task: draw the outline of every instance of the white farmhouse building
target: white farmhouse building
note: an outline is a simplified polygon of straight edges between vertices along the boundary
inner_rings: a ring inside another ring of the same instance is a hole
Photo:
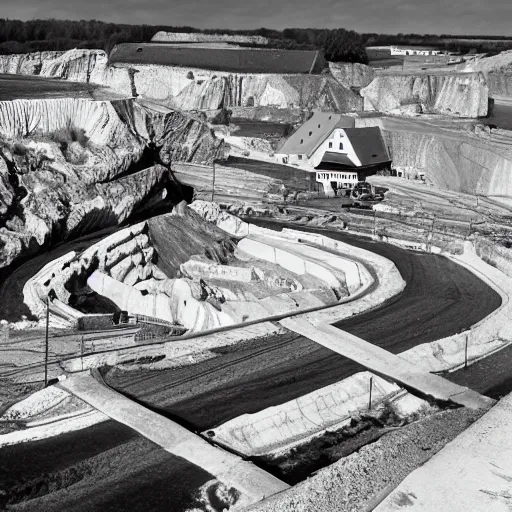
[[[390,46],[390,52],[392,56],[399,56],[416,55],[427,56],[438,55],[444,53],[440,50],[437,50],[421,48],[417,48],[411,47],[405,48]]]
[[[338,191],[351,190],[358,181],[364,181],[366,176],[374,174],[381,169],[389,168],[391,162],[379,128],[378,127],[356,128],[354,118],[328,112],[317,112],[293,134],[285,142],[276,152],[276,158],[279,163],[288,164],[309,168],[312,172],[316,172],[316,181],[322,184],[327,196],[337,195]]]

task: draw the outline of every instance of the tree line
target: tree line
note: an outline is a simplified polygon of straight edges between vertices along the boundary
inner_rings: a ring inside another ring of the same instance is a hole
[[[75,48],[102,49],[109,53],[116,44],[127,42],[149,42],[157,31],[204,33],[212,34],[220,33],[264,36],[270,40],[269,47],[285,49],[320,49],[324,51],[327,60],[334,62],[342,61],[368,63],[367,46],[409,45],[430,46],[448,51],[463,53],[474,51],[481,53],[495,53],[512,48],[512,39],[498,36],[465,36],[426,34],[384,34],[370,33],[360,34],[352,30],[338,29],[290,28],[281,31],[263,28],[252,30],[202,29],[186,26],[150,25],[135,25],[108,23],[95,20],[83,20],[77,21],[50,19],[25,21],[5,19],[0,19],[0,54],[23,53],[38,51],[64,51]]]
[[[51,19],[23,21],[6,19],[0,19],[0,54],[25,53],[37,51],[63,51],[75,48],[104,49],[108,54],[116,44],[127,42],[149,42],[157,31],[204,33],[221,33],[245,35],[259,35],[269,38],[270,47],[285,49],[320,49],[324,51],[327,59],[333,61],[368,62],[362,37],[357,32],[341,29],[328,30],[318,29],[286,29],[282,31],[262,28],[254,30],[199,29],[187,26],[147,25],[134,25],[107,23],[95,20],[72,21]]]

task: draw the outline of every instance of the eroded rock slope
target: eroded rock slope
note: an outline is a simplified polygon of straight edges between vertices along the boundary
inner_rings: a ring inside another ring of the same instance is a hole
[[[21,68],[22,73],[93,83],[110,87],[120,94],[137,96],[157,102],[165,106],[183,110],[216,109],[223,107],[252,106],[273,106],[283,108],[320,108],[339,112],[358,111],[362,110],[362,100],[359,95],[342,85],[330,75],[291,75],[243,73],[238,74],[185,67],[162,66],[149,64],[109,64],[107,54],[100,50],[72,50],[45,59],[39,71],[31,73],[29,67]]]
[[[222,143],[215,138],[207,125],[198,120],[176,112],[164,112],[148,109],[130,100],[114,102],[73,99],[52,99],[48,100],[20,100],[0,103],[0,268],[9,265],[24,252],[52,244],[71,236],[123,222],[135,213],[162,203],[162,200],[180,200],[182,192],[169,172],[166,163],[175,160],[208,165],[222,149]]]
[[[445,114],[453,116],[473,118],[486,116],[488,111],[488,87],[484,76],[480,73],[461,73],[457,74],[416,75],[402,74],[380,74],[366,87],[359,91],[364,99],[364,109],[368,111],[376,111],[397,113],[406,106],[416,106],[418,112]]]

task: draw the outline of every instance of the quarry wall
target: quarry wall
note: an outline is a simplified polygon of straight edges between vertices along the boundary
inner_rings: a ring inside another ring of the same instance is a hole
[[[512,170],[512,157],[495,152],[493,147],[484,145],[473,139],[462,140],[455,138],[410,132],[383,130],[383,136],[390,150],[394,167],[415,174],[419,171],[424,171],[427,182],[439,188],[471,194],[492,195],[503,195],[507,196],[512,194],[512,182],[510,178]]]
[[[272,106],[283,108],[319,108],[341,112],[362,110],[362,99],[350,89],[344,87],[332,77],[327,75],[232,73],[199,69],[193,66],[179,67],[145,64],[109,64],[107,54],[100,50],[70,50],[44,59],[41,69],[27,65],[20,68],[24,74],[36,74],[42,76],[91,83],[109,87],[121,94],[129,96],[137,95],[169,107],[183,110],[216,109],[223,107]],[[24,57],[28,63],[31,57],[37,59],[34,53]],[[4,59],[6,63],[17,61],[14,57]],[[13,68],[16,64],[8,64]]]
[[[46,51],[44,52],[36,52],[25,54],[0,55],[0,73],[11,74],[34,75],[39,75],[45,61],[56,59],[65,52],[51,51]]]
[[[490,96],[512,96],[512,50],[508,50],[493,56],[487,57],[477,58],[456,67],[463,72],[482,72],[486,78],[488,83]]]
[[[375,70],[371,67],[360,63],[338,62],[329,62],[329,69],[332,76],[342,85],[347,88],[355,87],[356,88],[366,87],[372,82],[375,77]]]
[[[154,161],[169,160],[209,164],[222,149],[223,143],[216,139],[207,125],[199,120],[176,112],[155,111],[129,100],[111,101],[96,101],[64,98],[60,99],[0,101],[0,242],[3,246],[0,259],[0,267],[11,264],[27,247],[48,245],[56,232],[61,240],[71,235],[98,228],[114,225],[125,220],[136,211],[152,207],[167,197],[170,190],[177,190],[166,168],[161,165],[154,165]]]
[[[471,194],[507,196],[512,195],[512,148],[510,144],[510,132],[504,130],[488,131],[482,130],[478,126],[466,129],[443,129],[441,124],[438,130],[433,130],[431,126],[423,125],[413,125],[398,122],[392,118],[381,117],[379,118],[356,118],[356,126],[379,126],[381,130],[391,158],[393,168],[403,172],[403,176],[412,179],[417,179],[419,173],[423,173],[427,182],[439,188]]]
[[[461,117],[475,118],[487,115],[489,90],[485,78],[482,73],[442,74],[433,75],[383,74],[377,76],[368,86],[363,88],[360,92],[364,99],[364,110],[371,111],[391,112],[398,111],[409,105],[419,105],[422,113],[438,113]]]

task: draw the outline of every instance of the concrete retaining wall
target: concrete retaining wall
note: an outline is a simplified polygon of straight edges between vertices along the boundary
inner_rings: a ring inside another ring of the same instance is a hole
[[[338,428],[359,411],[367,410],[369,401],[369,385],[372,374],[368,372],[362,372],[336,383],[275,407],[268,408],[253,414],[245,414],[227,422],[213,430],[215,442],[248,456],[268,454],[274,450],[283,450],[329,428]],[[372,407],[376,406],[384,400],[396,395],[401,391],[401,387],[374,376],[373,380]]]

